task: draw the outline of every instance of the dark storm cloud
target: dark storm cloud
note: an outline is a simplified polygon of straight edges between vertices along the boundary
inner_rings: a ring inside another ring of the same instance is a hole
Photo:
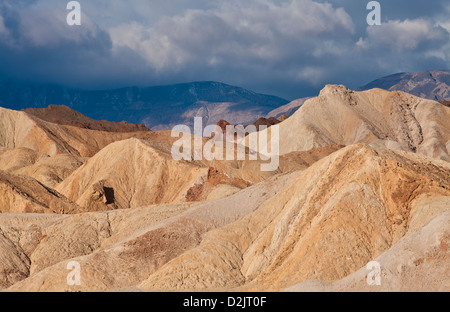
[[[125,68],[139,68],[135,61],[140,58],[132,51],[112,53],[113,46],[109,33],[97,25],[87,16],[83,16],[83,26],[77,28],[68,26],[66,22],[66,3],[59,1],[60,6],[54,1],[34,1],[34,4],[24,6],[14,2],[1,4],[0,31],[0,75],[9,78],[16,78],[41,82],[48,82],[87,87],[91,84],[103,85],[107,87],[110,83],[128,83],[126,79],[121,79],[120,75],[126,74]]]
[[[381,1],[383,25],[368,27],[366,23],[366,1],[342,0],[317,1],[307,0],[213,0],[177,1],[116,0],[80,1],[83,13],[82,26],[70,27],[65,23],[67,2],[60,0],[37,0],[33,1],[5,1],[0,4],[0,76],[63,84],[88,88],[103,88],[136,85],[168,84],[187,81],[216,80],[290,98],[316,94],[325,83],[340,83],[355,87],[396,71],[415,71],[449,67],[450,49],[449,25],[450,8],[446,1],[419,1],[409,2],[397,0]]]

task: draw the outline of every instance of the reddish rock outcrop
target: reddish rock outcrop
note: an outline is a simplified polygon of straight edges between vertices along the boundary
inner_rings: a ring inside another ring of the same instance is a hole
[[[92,119],[64,105],[50,105],[46,108],[30,108],[23,110],[28,114],[36,117],[42,120],[57,124],[73,126],[86,129],[113,132],[127,132],[150,131],[145,125],[141,124],[140,125],[129,123],[125,121],[120,122],[100,121]]]

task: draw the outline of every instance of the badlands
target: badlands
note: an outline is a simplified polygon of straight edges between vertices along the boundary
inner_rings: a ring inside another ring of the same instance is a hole
[[[171,157],[171,146],[176,140],[169,131],[150,131],[143,126],[92,120],[66,107],[16,111],[0,108],[0,290],[5,291],[253,291],[450,291],[450,108],[438,102],[423,99],[398,91],[372,90],[356,92],[339,85],[327,85],[316,98],[309,99],[289,118],[278,124],[280,135],[280,166],[275,172],[260,172],[260,161],[205,160],[177,161]],[[372,260],[380,264],[380,285],[369,284],[367,265]],[[80,284],[68,284],[68,264],[75,262],[80,264]]]

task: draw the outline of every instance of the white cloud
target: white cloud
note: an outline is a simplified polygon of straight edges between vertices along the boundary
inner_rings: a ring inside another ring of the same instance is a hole
[[[327,3],[319,3],[309,0],[294,0],[277,5],[272,1],[249,0],[224,2],[214,9],[200,10],[187,10],[182,14],[171,17],[165,17],[150,28],[135,22],[122,24],[110,29],[110,35],[115,47],[127,47],[137,52],[154,68],[158,70],[176,68],[191,62],[204,62],[213,66],[221,63],[221,60],[244,62],[251,59],[263,62],[281,61],[285,57],[302,56],[315,50],[320,55],[339,50],[329,46],[332,38],[350,36],[354,31],[354,25],[349,15],[341,8],[336,9]],[[327,48],[319,50],[314,45],[320,45],[322,40],[314,41],[313,36],[329,42]]]
[[[320,84],[326,76],[326,72],[325,68],[319,67],[313,67],[307,66],[299,72],[297,76],[300,81],[305,81],[310,82],[315,85],[320,85]]]
[[[444,52],[443,50],[434,50],[432,51],[428,51],[424,53],[425,58],[426,57],[437,58],[441,60],[446,61],[449,54]]]
[[[397,52],[410,51],[418,49],[420,45],[432,44],[435,42],[442,42],[448,40],[449,33],[429,20],[421,19],[409,20],[407,19],[402,21],[396,20],[385,23],[379,26],[371,26],[367,28],[367,37],[358,41],[357,46],[364,49],[381,49],[396,50]]]

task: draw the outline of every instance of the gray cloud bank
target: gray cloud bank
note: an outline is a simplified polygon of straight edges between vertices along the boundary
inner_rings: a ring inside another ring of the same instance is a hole
[[[61,84],[85,88],[108,88],[134,85],[147,86],[191,81],[214,80],[245,87],[258,92],[270,93],[290,99],[315,94],[325,83],[342,83],[352,87],[360,86],[378,77],[396,72],[450,68],[450,5],[446,0],[421,1],[380,0],[382,8],[382,26],[370,26],[366,25],[366,1],[336,0],[324,1],[302,0],[213,0],[174,1],[118,0],[80,1],[82,9],[82,26],[67,26],[66,21],[66,0],[4,0],[0,4],[0,77]]]

